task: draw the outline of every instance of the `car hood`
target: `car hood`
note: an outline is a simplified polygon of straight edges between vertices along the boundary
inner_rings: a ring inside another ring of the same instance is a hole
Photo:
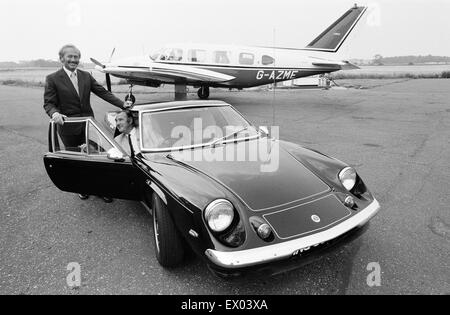
[[[329,186],[305,166],[289,152],[282,148],[279,142],[265,138],[255,139],[257,140],[235,143],[229,143],[216,148],[203,148],[175,153],[171,153],[170,157],[175,161],[195,169],[223,185],[242,201],[250,210],[259,211],[283,205],[323,193],[330,190]],[[265,144],[267,149],[261,149]],[[228,159],[224,158],[228,155]]]

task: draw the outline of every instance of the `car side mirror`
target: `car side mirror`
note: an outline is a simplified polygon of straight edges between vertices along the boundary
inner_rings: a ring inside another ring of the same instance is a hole
[[[124,155],[119,149],[115,148],[111,148],[107,153],[107,158],[115,161],[116,162],[121,162],[125,161],[125,157]]]

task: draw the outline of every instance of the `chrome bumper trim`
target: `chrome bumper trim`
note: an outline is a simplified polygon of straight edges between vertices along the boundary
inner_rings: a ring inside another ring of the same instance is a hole
[[[302,249],[306,249],[331,240],[338,237],[356,227],[360,227],[367,223],[370,219],[376,215],[380,208],[379,202],[375,199],[372,203],[358,213],[347,220],[327,230],[312,235],[281,243],[257,248],[238,251],[225,252],[208,249],[205,252],[206,257],[214,264],[221,267],[232,269],[256,265],[282,259],[287,258]]]

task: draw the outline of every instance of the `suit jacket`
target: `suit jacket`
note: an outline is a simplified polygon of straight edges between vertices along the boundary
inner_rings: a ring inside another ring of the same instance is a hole
[[[94,116],[90,101],[91,92],[95,94],[104,100],[122,109],[123,107],[123,101],[116,97],[97,82],[90,73],[77,69],[78,88],[80,96],[76,91],[70,79],[62,67],[60,70],[47,76],[46,80],[44,96],[44,108],[47,114],[51,117],[56,111],[69,117],[73,117]],[[78,127],[73,125],[66,124],[60,128],[60,134],[67,135],[79,134],[82,126]]]

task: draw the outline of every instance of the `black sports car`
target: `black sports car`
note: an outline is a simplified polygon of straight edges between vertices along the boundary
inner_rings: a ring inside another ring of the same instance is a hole
[[[43,157],[47,173],[57,187],[63,191],[142,201],[153,217],[155,248],[158,261],[163,267],[172,267],[181,263],[187,250],[192,250],[205,260],[214,273],[222,276],[237,275],[256,270],[272,273],[297,267],[362,233],[362,228],[379,210],[379,204],[354,169],[341,161],[292,143],[279,140],[265,128],[255,128],[230,105],[221,101],[185,101],[139,105],[133,107],[132,112],[138,132],[130,155],[114,138],[118,132],[115,120],[116,112],[108,112],[102,125],[91,117],[68,118],[64,123],[75,128],[85,128],[85,141],[81,146],[66,147],[56,124],[51,121],[49,131],[49,152]]]

